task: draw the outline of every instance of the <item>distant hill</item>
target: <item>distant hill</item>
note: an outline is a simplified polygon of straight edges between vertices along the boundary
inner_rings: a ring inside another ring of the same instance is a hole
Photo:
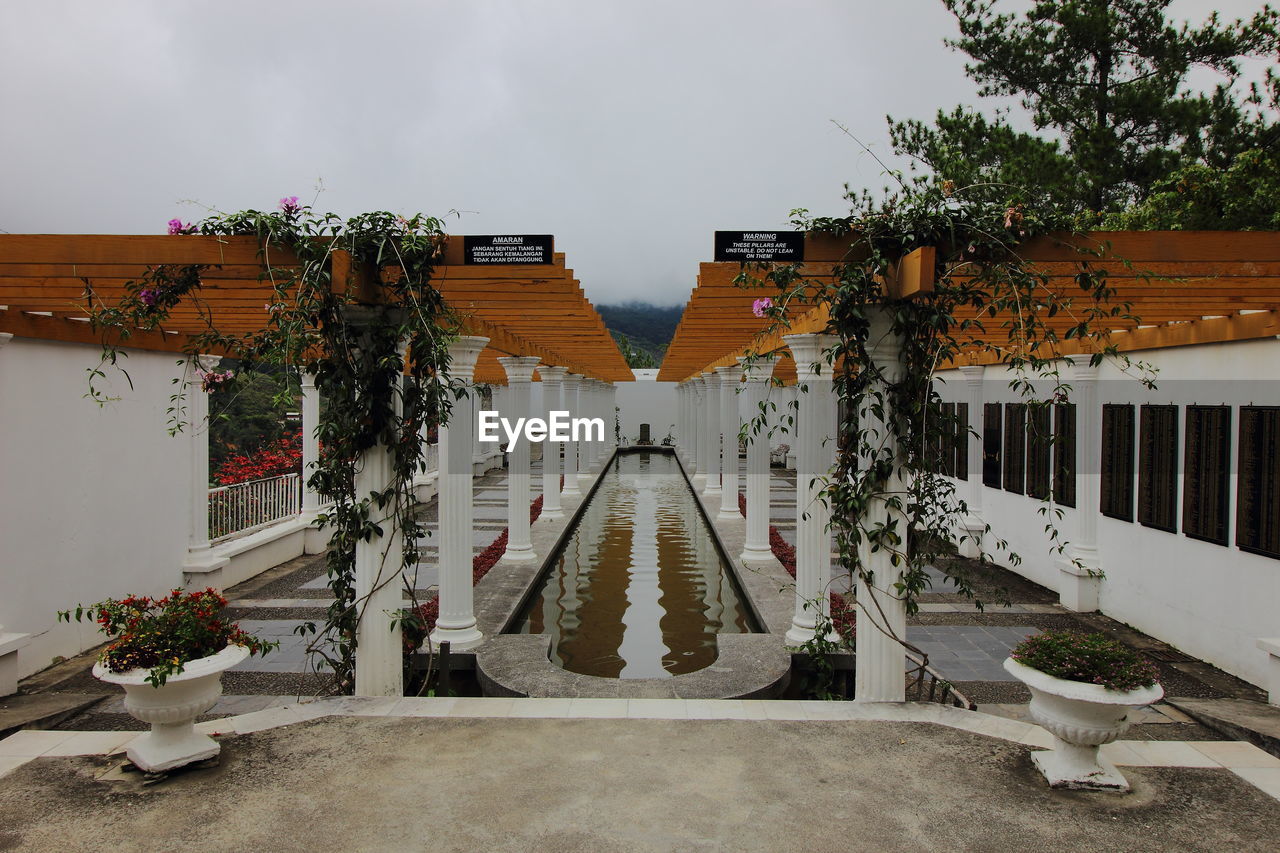
[[[683,312],[683,306],[662,306],[636,301],[613,305],[600,305],[596,307],[607,327],[615,336],[624,335],[632,348],[652,358],[654,367],[661,362],[667,346],[670,342]],[[635,363],[631,366],[643,366]]]

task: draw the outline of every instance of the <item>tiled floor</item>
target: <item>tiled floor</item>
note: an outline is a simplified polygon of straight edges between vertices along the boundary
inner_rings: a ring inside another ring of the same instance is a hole
[[[1040,633],[1034,626],[909,626],[907,632],[907,640],[929,656],[929,664],[945,678],[953,682],[966,681],[1017,681],[1003,669],[1003,662],[1009,655],[1011,649],[1028,636]]]

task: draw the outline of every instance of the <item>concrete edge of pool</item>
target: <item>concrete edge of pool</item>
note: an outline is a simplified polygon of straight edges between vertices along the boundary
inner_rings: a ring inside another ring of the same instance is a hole
[[[792,582],[779,563],[772,566],[744,566],[736,555],[733,530],[724,531],[690,480],[678,455],[662,447],[620,447],[605,461],[572,505],[565,503],[565,518],[548,523],[536,522],[531,531],[535,549],[544,559],[524,564],[499,563],[476,588],[477,619],[487,639],[471,653],[484,695],[507,697],[742,699],[780,696],[790,681],[792,658],[782,636],[789,624],[793,592],[784,588]],[[717,635],[717,659],[708,667],[683,675],[650,679],[618,679],[576,674],[562,669],[550,659],[548,635],[505,634],[524,606],[528,595],[573,532],[603,476],[619,452],[653,451],[673,454],[684,479],[690,485],[714,541],[754,617],[765,631],[761,633]]]

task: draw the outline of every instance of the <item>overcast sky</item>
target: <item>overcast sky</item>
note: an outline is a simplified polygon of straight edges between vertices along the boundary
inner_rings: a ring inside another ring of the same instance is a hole
[[[209,209],[273,208],[280,196],[293,195],[344,215],[378,209],[445,216],[451,233],[551,233],[596,304],[635,299],[672,304],[686,301],[700,261],[710,260],[714,230],[783,228],[793,207],[840,215],[843,183],[880,188],[882,167],[831,122],[838,121],[890,163],[884,116],[928,118],[938,109],[974,101],[974,85],[963,75],[963,58],[941,43],[956,27],[938,0],[873,0],[481,2],[243,2],[1,0],[0,19],[0,230],[16,233],[162,233],[169,218],[200,219]],[[1212,7],[1237,15],[1258,8],[1262,2],[1184,2],[1175,7],[1198,19]]]

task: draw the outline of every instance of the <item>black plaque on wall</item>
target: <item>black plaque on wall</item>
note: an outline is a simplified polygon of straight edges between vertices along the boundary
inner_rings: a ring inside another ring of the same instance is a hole
[[[464,235],[464,256],[466,264],[551,264],[553,260],[553,235]]]
[[[715,231],[714,258],[715,262],[799,262],[804,260],[804,231]]]

